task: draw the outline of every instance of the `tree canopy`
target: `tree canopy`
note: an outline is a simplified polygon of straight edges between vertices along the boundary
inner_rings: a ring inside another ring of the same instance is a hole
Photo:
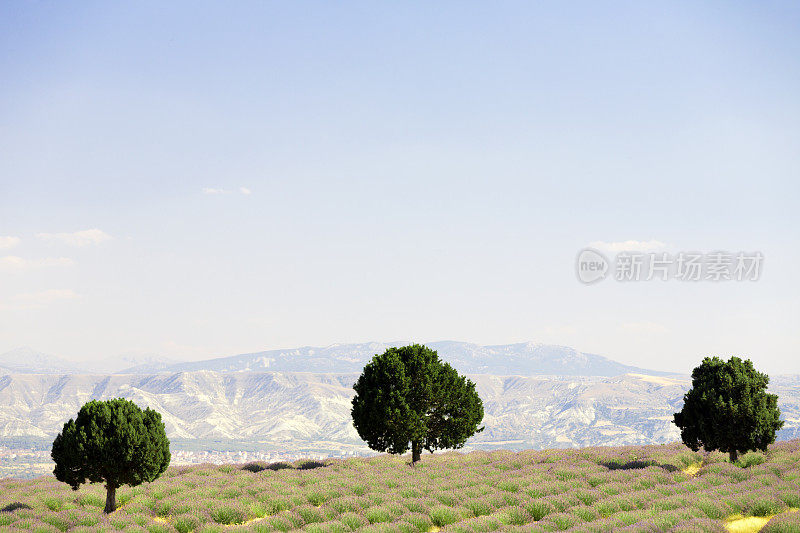
[[[90,401],[81,408],[75,420],[69,419],[53,442],[51,456],[55,463],[54,474],[57,479],[68,484],[76,491],[82,483],[105,483],[107,494],[105,512],[110,513],[116,509],[116,489],[123,485],[134,486],[155,480],[166,470],[170,460],[169,442],[159,413],[148,408],[143,410],[129,400],[119,398],[105,401]]]
[[[769,380],[767,375],[756,370],[751,361],[732,356],[727,362],[717,357],[707,358],[692,373],[692,388],[685,394],[683,410],[674,414],[674,422],[681,431],[682,441],[695,452],[701,447],[707,450],[717,450],[728,453],[731,462],[735,462],[739,454],[752,450],[766,451],[767,447],[775,441],[776,433],[783,425],[777,405],[777,396],[766,392]]]
[[[437,352],[421,345],[416,344],[399,348],[390,348],[367,364],[354,386],[356,394],[352,401],[353,423],[360,437],[374,450],[400,454],[412,449],[412,465],[420,460],[422,448],[432,453],[435,449],[461,448],[469,437],[484,429],[478,427],[484,415],[482,402],[475,389],[475,384],[439,358]]]

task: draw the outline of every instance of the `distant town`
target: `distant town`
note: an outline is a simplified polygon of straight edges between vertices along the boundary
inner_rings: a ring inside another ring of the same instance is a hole
[[[302,459],[317,459],[363,457],[377,454],[367,449],[351,449],[311,450],[305,447],[295,448],[291,451],[283,451],[277,450],[261,451],[242,449],[234,450],[194,449],[172,449],[170,465],[175,466],[193,464],[211,463],[215,464],[260,462],[292,462]],[[12,447],[0,443],[0,478],[10,477],[24,479],[53,474],[53,465],[49,448],[45,449],[40,445],[17,446]]]

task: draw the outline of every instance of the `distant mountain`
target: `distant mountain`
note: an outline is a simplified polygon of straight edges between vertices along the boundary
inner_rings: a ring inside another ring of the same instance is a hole
[[[363,446],[352,425],[350,415],[352,385],[359,374],[316,374],[304,372],[247,372],[225,373],[199,371],[168,374],[146,375],[0,375],[0,437],[28,436],[52,438],[87,400],[125,397],[161,412],[170,439],[235,439],[284,446],[323,445],[330,449],[350,449]],[[531,448],[662,443],[679,440],[679,432],[672,422],[672,414],[681,408],[683,394],[691,384],[688,376],[678,378],[631,374],[609,377],[496,376],[483,374],[471,375],[485,406],[484,431],[469,441],[475,447],[524,447]],[[779,376],[771,381],[771,390],[779,395],[779,404],[786,423],[781,438],[797,437],[800,426],[800,376]]]
[[[425,344],[436,350],[441,358],[463,373],[505,375],[615,376],[628,373],[664,376],[671,374],[622,364],[599,355],[581,352],[569,347],[534,343],[484,346],[456,341],[440,341]],[[386,348],[408,343],[374,343],[336,344],[325,347],[305,347],[283,350],[274,350],[192,362],[179,363],[160,367],[131,367],[119,373],[164,372],[183,372],[203,370],[219,372],[263,371],[298,372],[302,371],[336,373],[360,372],[373,355],[383,352]]]
[[[26,348],[20,348],[0,355],[0,374],[27,373],[68,374],[93,373],[150,374],[200,371],[229,372],[260,371],[338,373],[360,372],[375,354],[381,353],[389,347],[404,345],[410,342],[384,343],[373,342],[356,344],[335,344],[324,347],[304,347],[281,350],[273,350],[191,362],[180,362],[154,354],[128,353],[91,364],[85,362],[77,363]],[[440,341],[425,344],[437,351],[442,359],[453,365],[461,373],[511,375],[613,376],[629,373],[664,376],[673,374],[618,363],[604,356],[581,352],[569,347],[528,342],[514,344],[485,346],[457,341]]]
[[[241,439],[287,443],[324,441],[349,446],[361,444],[350,420],[350,402],[353,395],[352,385],[359,374],[321,374],[281,372],[248,372],[226,373],[195,371],[170,374],[146,375],[13,375],[0,378],[0,436],[53,436],[89,399],[128,398],[140,405],[152,407],[161,413],[170,437],[188,439]],[[632,375],[609,378],[566,378],[472,375],[486,407],[485,429],[474,442],[523,441],[533,446],[648,443],[675,440],[677,432],[667,419],[681,399],[686,383],[680,380]]]
[[[130,373],[157,373],[165,370],[171,365],[178,364],[177,360],[168,358],[155,354],[130,352],[92,363],[70,361],[66,359],[34,350],[30,348],[24,347],[0,354],[0,374],[27,373],[62,374],[103,373],[116,373],[124,369]]]
[[[78,364],[56,356],[36,351],[28,347],[19,348],[0,354],[0,373],[40,373],[53,374],[78,373],[86,370]]]
[[[132,373],[145,374],[158,373],[164,371],[170,366],[178,363],[178,360],[165,357],[157,354],[129,352],[107,359],[95,366],[97,371],[112,373]]]

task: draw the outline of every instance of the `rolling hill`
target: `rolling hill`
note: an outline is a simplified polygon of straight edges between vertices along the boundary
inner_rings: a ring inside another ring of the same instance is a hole
[[[483,346],[469,343],[452,341],[425,343],[462,373],[502,375],[521,375],[614,376],[626,373],[639,373],[651,375],[670,375],[665,372],[659,372],[619,363],[600,355],[580,352],[570,347],[532,343]],[[325,347],[305,347],[283,350],[274,350],[199,361],[173,364],[154,369],[152,365],[133,367],[124,370],[119,373],[181,372],[204,370],[219,372],[260,371],[295,372],[313,370],[317,372],[339,373],[360,372],[364,365],[377,353],[382,353],[387,347],[408,344],[410,342],[386,343],[336,344]]]
[[[143,363],[116,374],[83,370],[53,357],[26,350],[0,356],[0,363],[12,370],[0,370],[0,438],[21,437],[52,438],[87,400],[125,397],[161,411],[171,439],[222,439],[288,445],[315,445],[323,442],[328,450],[364,448],[350,421],[352,386],[364,364],[389,344],[365,343],[266,351],[188,363],[175,363],[151,356],[137,361]],[[625,365],[595,354],[587,354],[567,347],[528,343],[491,346],[445,341],[428,344],[444,359],[474,380],[485,406],[485,430],[470,441],[470,446],[531,448],[668,443],[680,437],[671,420],[690,384],[689,376],[659,372]],[[786,423],[781,438],[800,437],[800,376],[774,376],[770,388],[777,393]]]
[[[350,405],[356,373],[250,372],[220,373],[211,370],[143,375],[82,375],[14,374],[0,377],[0,437],[24,436],[53,437],[87,400],[124,397],[161,411],[170,438],[195,439],[232,439],[269,442],[277,444],[327,442],[333,449],[363,445],[351,425]],[[502,376],[471,374],[485,405],[485,430],[469,442],[482,447],[509,446],[534,448],[663,443],[679,439],[678,431],[671,423],[671,415],[680,407],[689,379],[629,374],[610,377]],[[780,405],[786,419],[785,437],[796,436],[800,415],[797,391],[800,381],[796,376],[775,378],[772,389],[780,395]]]

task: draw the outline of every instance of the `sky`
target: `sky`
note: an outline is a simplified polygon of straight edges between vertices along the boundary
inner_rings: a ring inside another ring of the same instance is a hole
[[[500,344],[528,341],[565,345],[651,369],[688,372],[706,355],[744,356],[769,373],[800,373],[800,213],[800,4],[789,2],[585,2],[334,2],[72,2],[3,2],[0,16],[0,353],[23,346],[75,360],[94,361],[137,352],[187,360],[298,346],[405,339]],[[620,250],[761,252],[764,267],[756,281],[577,281],[576,256],[588,245],[611,256]]]

